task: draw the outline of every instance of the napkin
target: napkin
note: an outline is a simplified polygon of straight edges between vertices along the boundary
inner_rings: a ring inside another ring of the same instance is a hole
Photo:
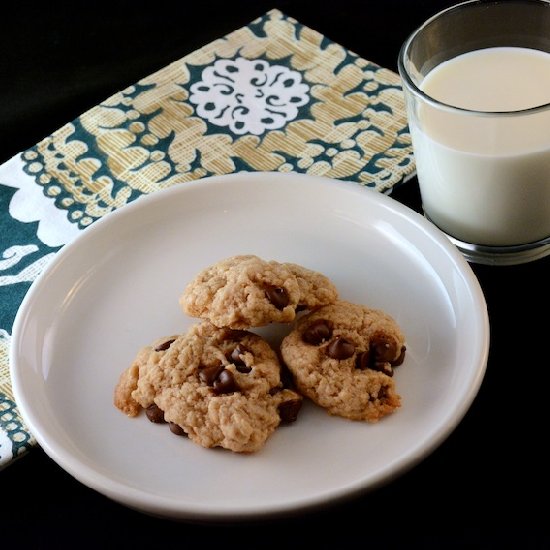
[[[415,167],[399,77],[393,72],[361,57],[279,11],[273,9],[255,21],[183,57],[112,96],[0,166],[0,469],[36,445],[36,440],[25,425],[14,400],[9,369],[9,353],[14,317],[29,287],[61,247],[70,242],[96,220],[143,195],[200,178],[242,171],[298,172],[352,181],[385,193],[414,174]]]

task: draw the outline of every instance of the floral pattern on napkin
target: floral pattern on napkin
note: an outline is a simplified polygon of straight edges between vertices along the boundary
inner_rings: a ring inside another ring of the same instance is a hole
[[[393,72],[364,59],[275,9],[248,25],[176,61],[105,100],[0,167],[0,300],[0,467],[36,443],[18,416],[9,379],[8,358],[13,319],[30,285],[59,249],[94,221],[145,194],[204,177],[244,171],[298,172],[352,181],[385,193],[414,173],[415,167],[399,77]]]

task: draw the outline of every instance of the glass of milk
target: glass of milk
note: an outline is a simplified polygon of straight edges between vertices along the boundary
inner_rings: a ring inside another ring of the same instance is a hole
[[[399,55],[398,66],[403,84],[424,214],[451,239],[469,261],[496,265],[517,264],[531,261],[550,254],[550,3],[543,0],[474,0],[448,8],[428,20],[406,40]]]

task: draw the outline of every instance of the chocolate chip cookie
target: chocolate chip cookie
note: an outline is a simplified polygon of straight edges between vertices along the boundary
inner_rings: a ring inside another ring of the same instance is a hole
[[[115,406],[130,417],[136,416],[141,410],[143,406],[132,396],[137,389],[139,377],[141,376],[142,380],[142,388],[145,383],[145,373],[155,369],[165,352],[175,340],[177,335],[165,337],[158,339],[150,345],[141,348],[132,363],[120,376],[117,384],[115,388],[114,399]]]
[[[247,329],[253,327],[260,327],[274,322],[287,323],[295,319],[297,311],[308,309],[335,302],[338,294],[334,284],[324,275],[296,264],[264,260],[254,255],[238,255],[223,260],[201,271],[186,287],[180,299],[180,304],[184,312],[191,316],[208,320],[216,326],[237,329]]]
[[[295,421],[301,406],[302,397],[292,390],[284,387],[281,381],[281,366],[276,354],[267,342],[257,335],[247,331],[216,327],[206,320],[192,327],[185,334],[159,342],[140,351],[127,372],[122,375],[115,391],[115,405],[130,416],[144,407],[150,420],[157,422],[168,422],[172,431],[185,435],[203,447],[222,447],[237,452],[248,453],[258,451],[277,427],[281,424]]]
[[[297,321],[295,329],[284,338],[281,345],[281,355],[294,378],[298,391],[332,414],[355,420],[374,422],[400,407],[401,399],[396,391],[393,377],[393,369],[405,360],[405,338],[396,322],[386,312],[343,301],[331,305],[324,306],[305,315]]]

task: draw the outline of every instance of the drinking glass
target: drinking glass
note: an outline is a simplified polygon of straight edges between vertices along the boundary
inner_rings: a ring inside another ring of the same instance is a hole
[[[433,16],[411,34],[402,46],[398,60],[399,72],[402,80],[424,214],[449,237],[469,261],[495,265],[517,264],[532,261],[550,254],[550,3],[543,0],[474,0],[455,5]],[[455,70],[454,78],[461,82],[450,91],[455,95],[474,96],[482,79],[490,79],[488,58],[477,77],[460,73],[456,57],[474,53],[478,55],[494,52],[498,48],[501,55],[520,51],[535,55],[540,62],[548,62],[546,71],[531,68],[529,55],[508,77],[514,85],[502,84],[481,108],[463,107],[455,98],[451,101],[425,89],[431,77],[435,83],[435,69]],[[515,100],[527,101],[527,94],[514,89],[522,84],[530,91],[529,81],[544,75],[547,79],[547,95],[519,108],[504,109],[492,106],[491,100],[500,94],[516,94]]]

